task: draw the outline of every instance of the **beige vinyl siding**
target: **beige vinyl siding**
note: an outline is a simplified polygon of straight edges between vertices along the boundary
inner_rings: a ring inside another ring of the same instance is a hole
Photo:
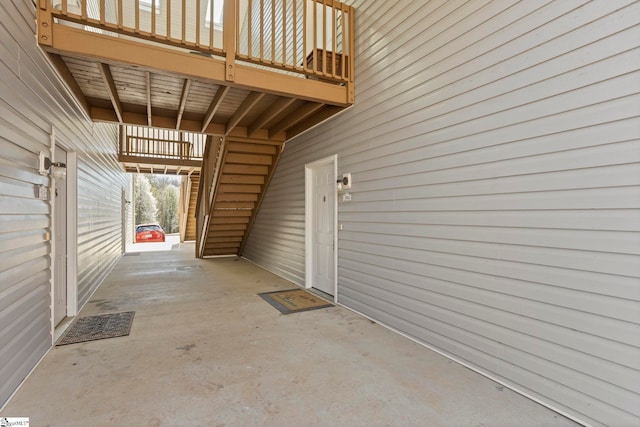
[[[339,174],[352,172],[352,202],[339,202],[338,281],[338,302],[439,350],[512,387],[588,424],[628,426],[640,425],[640,71],[640,2],[610,1],[517,2],[507,1],[350,2],[356,9],[356,105],[341,115],[287,143],[244,253],[249,259],[299,284],[304,284],[304,164],[337,153]]]
[[[38,174],[38,152],[50,153],[50,136],[53,127],[58,142],[68,151],[78,153],[77,183],[67,183],[77,186],[78,204],[78,282],[79,306],[85,303],[105,275],[121,255],[121,187],[129,188],[128,177],[122,173],[116,160],[116,131],[112,125],[94,124],[83,116],[35,43],[35,7],[30,0],[0,1],[0,100],[0,407],[51,346],[51,274],[50,243],[47,239],[51,220],[49,202],[36,199],[35,184],[49,185],[48,177]]]

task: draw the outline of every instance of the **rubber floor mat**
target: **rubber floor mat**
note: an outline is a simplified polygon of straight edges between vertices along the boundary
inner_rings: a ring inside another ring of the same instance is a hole
[[[131,328],[135,312],[125,312],[83,317],[76,320],[62,337],[58,341],[57,346],[124,336],[129,335]]]

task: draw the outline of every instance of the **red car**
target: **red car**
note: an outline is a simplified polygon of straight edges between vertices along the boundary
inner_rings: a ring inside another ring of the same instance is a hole
[[[163,229],[157,224],[142,224],[136,226],[136,235],[135,239],[136,243],[153,242],[165,242],[165,233]]]

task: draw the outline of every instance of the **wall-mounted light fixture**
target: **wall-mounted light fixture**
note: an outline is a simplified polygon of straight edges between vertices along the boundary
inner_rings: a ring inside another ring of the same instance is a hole
[[[66,164],[61,162],[52,162],[43,152],[39,152],[39,174],[44,175],[50,174],[54,179],[58,180],[65,179],[67,170],[66,168]]]
[[[338,191],[342,191],[346,190],[351,189],[351,183],[352,185],[351,178],[351,173],[344,173],[342,177],[337,179],[338,189]]]

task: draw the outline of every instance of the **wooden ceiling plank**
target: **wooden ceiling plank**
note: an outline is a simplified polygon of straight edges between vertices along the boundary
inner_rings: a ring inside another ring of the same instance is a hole
[[[98,67],[104,81],[107,87],[112,104],[119,123],[123,123],[123,112],[121,103],[117,92],[117,88],[114,81],[109,65],[104,63],[99,63]]]
[[[192,83],[191,79],[185,79],[184,83],[180,102],[178,110],[178,114],[176,120],[176,129],[180,129],[180,125],[184,111],[187,99],[189,95],[190,88]]]
[[[230,119],[227,125],[227,134],[229,134],[238,124],[251,110],[266,94],[263,92],[251,92],[245,99]]]
[[[259,117],[248,127],[247,136],[251,137],[255,134],[257,130],[261,129],[265,124],[274,119],[277,115],[281,113],[294,102],[297,100],[294,98],[282,98],[277,101],[271,106]]]
[[[303,120],[322,108],[324,104],[309,102],[304,105],[300,108],[294,113],[284,118],[269,130],[269,135],[271,136],[288,129],[294,126],[299,122]]]
[[[49,56],[53,65],[54,65],[60,75],[82,107],[88,116],[90,116],[90,105],[83,92],[61,55],[50,52]]]
[[[201,128],[201,132],[205,132],[205,131],[211,122],[216,112],[222,103],[223,100],[230,90],[230,86],[219,86],[219,87],[215,95],[203,120]]]

